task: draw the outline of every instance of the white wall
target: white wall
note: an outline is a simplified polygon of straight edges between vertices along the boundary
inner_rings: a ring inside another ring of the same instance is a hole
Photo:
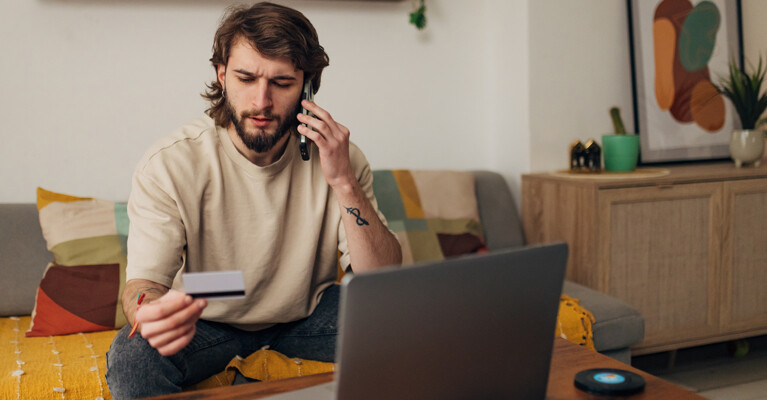
[[[489,140],[482,145],[490,150],[489,168],[504,174],[511,186],[518,211],[521,198],[521,174],[529,171],[531,157],[530,130],[530,66],[528,55],[530,50],[529,19],[529,1],[487,0],[483,23],[486,27],[484,67],[485,84],[488,88],[484,104]]]
[[[758,63],[758,59],[761,53],[763,60],[767,61],[767,26],[764,22],[767,17],[767,2],[760,0],[741,0],[742,4],[742,24],[744,53],[746,60],[754,63]]]
[[[555,169],[567,169],[569,164],[569,145],[576,139],[585,142],[591,137],[601,143],[601,135],[612,130],[608,110],[613,105],[620,106],[627,127],[633,126],[629,40],[626,1],[581,0],[577,1],[530,1],[530,58],[531,158],[530,171],[545,171]]]
[[[227,2],[201,1],[48,0],[24,2],[3,2],[0,6],[0,55],[0,85],[4,90],[0,105],[4,125],[0,161],[2,202],[31,202],[37,185],[56,191],[118,200],[128,198],[132,168],[150,143],[203,112],[205,104],[199,96],[205,82],[214,77],[208,62],[214,30]],[[429,28],[421,33],[408,24],[411,1],[373,2],[349,1],[282,1],[303,11],[314,23],[331,60],[316,100],[352,130],[352,138],[366,153],[374,168],[495,168],[499,165],[494,145],[496,128],[487,106],[501,93],[492,74],[511,74],[524,83],[525,62],[509,63],[502,42],[488,33],[495,28],[485,22],[487,17],[498,19],[488,7],[491,3],[513,13],[516,2],[490,1],[434,1],[429,4]],[[517,120],[506,125],[522,140],[526,137],[525,114],[517,113]],[[525,103],[525,94],[500,104]],[[510,66],[510,70],[498,70],[490,59]],[[520,159],[527,158],[527,148],[516,149]],[[512,16],[524,25],[525,12]]]
[[[627,126],[632,124],[625,2],[597,0],[427,0],[429,24],[423,33],[406,23],[412,1],[358,1],[284,0],[284,4],[300,9],[313,21],[332,60],[316,100],[352,129],[352,138],[365,152],[374,168],[419,168],[494,169],[506,175],[518,200],[520,173],[564,168],[567,164],[567,147],[573,139],[595,137],[611,128],[606,109],[615,103],[623,108]],[[35,186],[72,194],[123,200],[128,197],[132,169],[149,144],[202,113],[206,105],[198,95],[214,74],[208,63],[213,34],[227,0],[31,0],[0,2],[0,121],[0,202],[35,202]],[[767,29],[761,22],[767,14],[767,1],[743,0],[746,55],[752,58],[766,47]]]

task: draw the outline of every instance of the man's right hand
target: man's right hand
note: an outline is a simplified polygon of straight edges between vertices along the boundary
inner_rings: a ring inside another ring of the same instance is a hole
[[[163,356],[173,355],[185,347],[192,339],[196,331],[196,323],[207,304],[205,299],[194,300],[191,296],[179,291],[171,290],[161,297],[147,304],[142,304],[135,315],[135,322],[140,324],[139,329],[142,337]]]

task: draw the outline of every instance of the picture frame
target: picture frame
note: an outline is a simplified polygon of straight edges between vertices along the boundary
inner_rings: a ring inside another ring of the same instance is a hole
[[[634,114],[634,130],[640,137],[640,164],[724,159],[729,157],[729,139],[732,131],[739,128],[740,122],[730,102],[715,89],[720,79],[727,74],[729,64],[733,59],[742,67],[743,61],[740,0],[627,0]]]

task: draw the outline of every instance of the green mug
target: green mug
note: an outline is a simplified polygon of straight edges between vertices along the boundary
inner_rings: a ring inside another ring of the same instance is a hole
[[[627,172],[634,171],[637,165],[639,149],[639,135],[618,135],[612,134],[602,136],[602,152],[604,156],[604,161],[605,169],[610,172]]]

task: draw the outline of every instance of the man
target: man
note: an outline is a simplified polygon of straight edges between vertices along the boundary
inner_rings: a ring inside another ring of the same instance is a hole
[[[121,303],[130,325],[138,324],[136,336],[130,337],[131,325],[119,331],[107,356],[107,383],[115,398],[141,397],[172,393],[221,371],[234,356],[246,356],[266,345],[291,357],[333,361],[338,300],[337,265],[359,272],[401,263],[401,250],[396,239],[387,228],[372,191],[372,173],[361,151],[349,141],[349,130],[318,105],[300,98],[305,81],[319,89],[322,69],[329,63],[312,24],[297,10],[269,3],[231,9],[215,34],[212,62],[217,76],[203,96],[211,101],[206,118],[187,125],[149,150],[136,168],[128,208],[131,225],[128,242],[127,282]],[[180,272],[243,270],[247,295],[244,300],[209,301],[192,298],[181,291]],[[310,159],[304,162],[299,155],[298,134],[312,140]],[[301,106],[312,112],[316,117],[301,115]],[[136,297],[145,296],[139,309]]]

